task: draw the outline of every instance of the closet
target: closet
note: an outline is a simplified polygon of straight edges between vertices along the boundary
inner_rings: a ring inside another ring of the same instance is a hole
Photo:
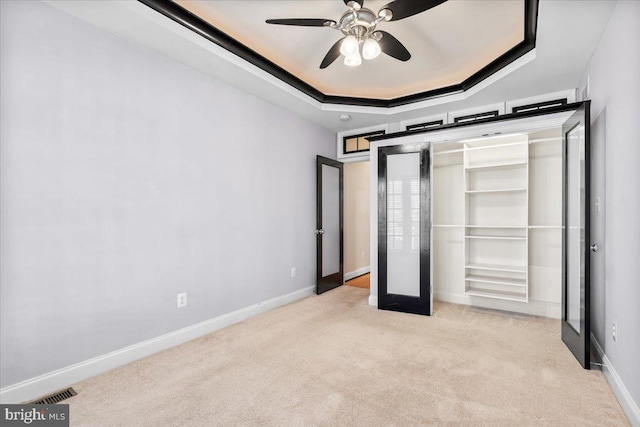
[[[379,308],[412,312],[398,305],[387,307],[379,303],[410,295],[390,290],[398,289],[405,276],[389,275],[394,248],[386,243],[398,237],[386,213],[399,209],[387,196],[395,187],[395,181],[389,179],[386,158],[391,152],[402,157],[414,152],[428,153],[428,161],[414,161],[414,167],[422,169],[424,187],[430,190],[419,198],[428,203],[429,222],[420,225],[403,232],[407,237],[419,234],[421,260],[418,267],[429,277],[419,295],[425,315],[438,310],[430,301],[440,301],[561,319],[561,338],[583,366],[589,367],[590,307],[590,159],[589,100],[540,110],[508,114],[471,123],[451,123],[438,128],[402,132],[371,138],[371,247],[378,250],[378,260],[372,259],[371,290]]]
[[[562,143],[560,126],[546,129],[468,138],[432,144],[433,266],[433,290],[435,299],[553,317],[560,317],[561,288]]]

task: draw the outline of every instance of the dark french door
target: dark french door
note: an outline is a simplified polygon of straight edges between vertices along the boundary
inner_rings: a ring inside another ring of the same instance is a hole
[[[430,206],[428,145],[424,143],[384,147],[378,148],[378,307],[382,309],[424,314],[431,314],[432,310],[429,257],[430,253],[430,235],[429,212]],[[563,188],[562,289],[562,305],[561,338],[583,367],[588,369],[590,365],[590,302],[591,260],[592,252],[598,252],[598,245],[591,243],[590,224],[591,215],[590,202],[591,181],[590,102],[584,101],[550,110],[519,114],[518,117],[529,117],[572,110],[572,114],[563,126]],[[503,120],[516,119],[515,114],[511,116]]]
[[[343,163],[317,155],[317,223],[316,227],[317,251],[317,270],[316,293],[320,294],[342,285],[344,276],[343,263]]]
[[[378,148],[378,308],[381,309],[428,315],[432,313],[432,300],[430,278],[430,205],[429,152],[427,143],[419,143]]]
[[[590,238],[590,102],[586,100],[563,125],[563,232],[562,305],[562,315],[561,338],[584,368],[589,369],[590,363],[590,250],[597,250],[597,245],[591,248]]]

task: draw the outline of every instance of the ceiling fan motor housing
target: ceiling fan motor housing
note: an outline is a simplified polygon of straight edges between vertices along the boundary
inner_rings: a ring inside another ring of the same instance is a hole
[[[370,10],[362,7],[359,11],[349,11],[344,14],[337,25],[337,28],[347,35],[353,35],[359,38],[364,37],[374,31],[378,22],[376,14]]]

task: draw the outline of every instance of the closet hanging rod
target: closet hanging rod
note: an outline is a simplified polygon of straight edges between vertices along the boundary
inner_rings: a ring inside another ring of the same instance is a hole
[[[561,141],[562,139],[562,137],[551,137],[549,138],[543,138],[533,139],[529,141],[530,144],[546,142]]]
[[[528,141],[518,141],[518,142],[499,144],[490,145],[477,147],[472,147],[466,148],[466,151],[472,151],[489,149],[493,149],[512,146],[522,145],[526,145]]]
[[[513,137],[519,135],[529,135],[549,130],[559,130],[561,127],[561,125],[555,125],[553,126],[546,126],[515,133],[497,134],[476,137],[468,138],[463,138],[459,140],[453,139],[454,140],[431,141],[431,144],[434,146],[445,143],[457,143],[470,142],[493,138],[509,137]],[[541,138],[532,140],[528,142],[538,141],[542,142],[543,140],[547,140],[547,138]],[[554,139],[560,139],[563,137],[554,137]]]
[[[464,152],[464,149],[454,149],[452,150],[447,150],[439,152],[433,152],[434,156],[437,155],[443,155],[447,154],[460,153]]]

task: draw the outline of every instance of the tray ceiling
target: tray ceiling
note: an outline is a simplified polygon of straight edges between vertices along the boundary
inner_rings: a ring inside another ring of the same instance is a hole
[[[195,15],[196,19],[185,24],[206,37],[209,30],[228,35],[234,48],[242,50],[240,55],[299,89],[324,102],[387,106],[411,102],[467,89],[532,49],[535,42],[535,16],[528,16],[537,11],[537,0],[450,0],[425,12],[399,21],[381,22],[376,28],[389,32],[404,44],[412,56],[408,62],[402,62],[384,54],[357,67],[347,67],[340,57],[325,70],[318,67],[330,47],[343,36],[341,32],[330,28],[271,25],[264,21],[274,18],[320,18],[338,21],[347,8],[341,0],[269,1],[175,0],[169,9],[161,3],[171,3],[163,0],[142,0],[147,4],[183,24]],[[366,0],[364,6],[377,13],[390,0]],[[188,11],[185,18],[175,18],[175,8]],[[228,48],[228,43],[219,43],[219,37],[207,37]]]

